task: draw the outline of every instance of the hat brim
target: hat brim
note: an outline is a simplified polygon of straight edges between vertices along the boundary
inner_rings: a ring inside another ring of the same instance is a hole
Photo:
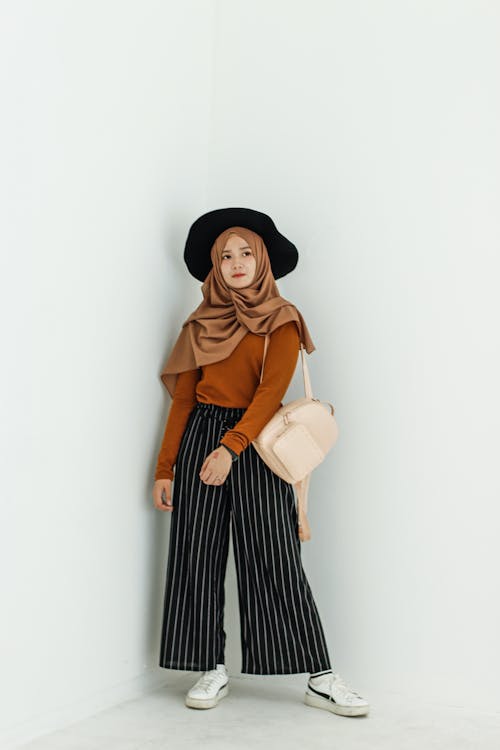
[[[226,229],[232,226],[239,226],[247,228],[261,236],[267,249],[274,279],[282,278],[296,267],[298,260],[298,251],[295,245],[279,232],[271,218],[264,213],[248,208],[233,207],[213,210],[202,215],[193,223],[189,231],[184,251],[184,260],[190,273],[201,282],[205,280],[212,267],[212,263],[210,255],[211,249],[217,237]]]

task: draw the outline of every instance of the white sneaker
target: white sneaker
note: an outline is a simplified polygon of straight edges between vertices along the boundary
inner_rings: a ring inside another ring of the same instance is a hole
[[[185,704],[190,707],[203,709],[214,707],[221,699],[229,693],[228,686],[229,678],[224,664],[217,664],[215,669],[203,672],[201,676],[188,692],[186,695]]]
[[[370,704],[355,691],[348,687],[338,673],[328,673],[324,675],[315,678],[314,682],[309,678],[305,695],[304,702],[308,705],[328,710],[344,716],[356,716],[368,714]]]

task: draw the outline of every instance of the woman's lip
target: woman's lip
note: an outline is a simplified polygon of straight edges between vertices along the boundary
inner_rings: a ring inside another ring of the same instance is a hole
[[[234,273],[233,278],[236,277],[244,276],[246,274],[240,273],[239,274],[235,274]]]

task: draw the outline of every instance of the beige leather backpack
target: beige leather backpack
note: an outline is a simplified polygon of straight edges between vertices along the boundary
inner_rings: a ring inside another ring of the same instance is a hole
[[[252,443],[256,451],[273,472],[295,487],[298,499],[297,506],[300,539],[305,542],[312,537],[307,517],[307,503],[310,474],[323,460],[338,438],[338,428],[335,418],[333,405],[313,398],[309,372],[305,355],[305,349],[301,341],[300,346],[305,397],[294,400],[280,407]],[[264,355],[260,378],[261,382],[269,338],[266,334],[264,348]],[[328,404],[329,410],[322,404]]]

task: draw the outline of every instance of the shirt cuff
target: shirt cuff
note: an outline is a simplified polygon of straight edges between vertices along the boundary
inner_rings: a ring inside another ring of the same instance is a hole
[[[173,480],[174,476],[174,474],[172,470],[164,469],[160,469],[155,473],[154,478],[155,481],[159,479],[168,479]]]

